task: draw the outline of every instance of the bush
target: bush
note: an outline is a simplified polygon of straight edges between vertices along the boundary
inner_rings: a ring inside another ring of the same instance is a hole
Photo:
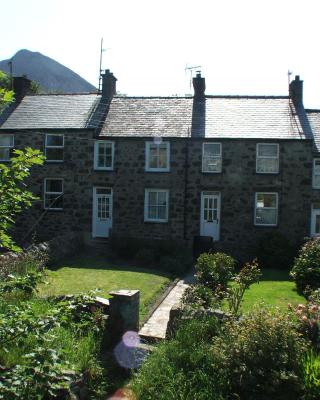
[[[320,238],[308,240],[302,247],[299,252],[298,257],[294,260],[294,265],[290,273],[296,284],[298,292],[302,295],[308,286],[312,290],[320,288]]]
[[[300,398],[303,390],[303,356],[306,345],[297,332],[290,316],[279,312],[271,312],[262,308],[245,317],[238,321],[234,320],[225,324],[224,334],[214,340],[213,349],[214,356],[219,362],[224,359],[224,365],[219,366],[227,371],[230,382],[230,393],[236,394],[238,398],[250,400],[287,399],[289,392],[292,400]]]
[[[318,400],[320,397],[320,358],[317,354],[312,351],[308,351],[303,360],[304,370],[304,377],[305,395],[304,400]]]
[[[273,233],[268,233],[261,237],[258,243],[257,253],[257,257],[260,265],[264,268],[289,269],[292,264],[294,257],[296,252],[294,246],[288,241],[287,237],[282,234],[278,232],[271,232]]]
[[[214,307],[220,305],[213,293],[212,290],[205,286],[200,284],[195,284],[187,287],[182,297],[182,303],[191,307],[196,308],[201,307],[205,308],[209,308]]]
[[[219,286],[226,288],[228,282],[232,277],[234,272],[235,266],[235,261],[232,257],[225,254],[217,252],[213,254],[209,253],[205,253],[201,254],[197,260],[196,267],[196,275],[198,282],[214,290]]]

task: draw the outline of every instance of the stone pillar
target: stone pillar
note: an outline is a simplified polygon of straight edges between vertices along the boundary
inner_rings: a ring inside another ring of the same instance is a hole
[[[109,293],[112,297],[110,299],[110,315],[109,320],[110,338],[112,343],[116,343],[120,341],[124,333],[128,331],[132,331],[139,332],[139,312],[140,290],[119,290],[117,291],[113,291]]]

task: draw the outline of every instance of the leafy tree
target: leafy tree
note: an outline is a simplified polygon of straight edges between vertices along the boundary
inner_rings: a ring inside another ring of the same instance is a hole
[[[9,233],[9,230],[14,223],[16,215],[26,208],[31,206],[33,201],[37,199],[30,191],[26,190],[26,186],[25,181],[30,174],[30,168],[35,165],[43,165],[44,157],[40,151],[29,148],[24,149],[26,150],[14,150],[14,154],[9,165],[0,164],[0,246],[15,251],[19,251],[19,247],[15,245]]]
[[[3,110],[13,99],[14,94],[12,90],[8,89],[10,88],[10,78],[4,72],[0,70],[0,114]]]

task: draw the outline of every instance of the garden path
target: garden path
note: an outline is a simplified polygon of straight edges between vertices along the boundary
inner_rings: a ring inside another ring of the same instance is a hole
[[[195,281],[194,272],[195,271],[191,271],[182,279],[178,281],[176,285],[172,289],[165,298],[160,304],[140,330],[139,333],[140,337],[148,339],[165,339],[165,337],[170,311],[172,307],[179,304],[183,294],[186,289],[189,285]]]

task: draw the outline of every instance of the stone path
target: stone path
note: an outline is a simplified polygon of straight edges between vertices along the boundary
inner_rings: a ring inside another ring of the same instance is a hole
[[[169,319],[169,315],[171,308],[175,305],[179,304],[182,296],[186,288],[195,280],[193,271],[187,275],[181,280],[177,282],[177,283],[158,307],[154,312],[149,319],[140,330],[139,333],[140,337],[150,338],[155,339],[165,339],[166,330]]]

